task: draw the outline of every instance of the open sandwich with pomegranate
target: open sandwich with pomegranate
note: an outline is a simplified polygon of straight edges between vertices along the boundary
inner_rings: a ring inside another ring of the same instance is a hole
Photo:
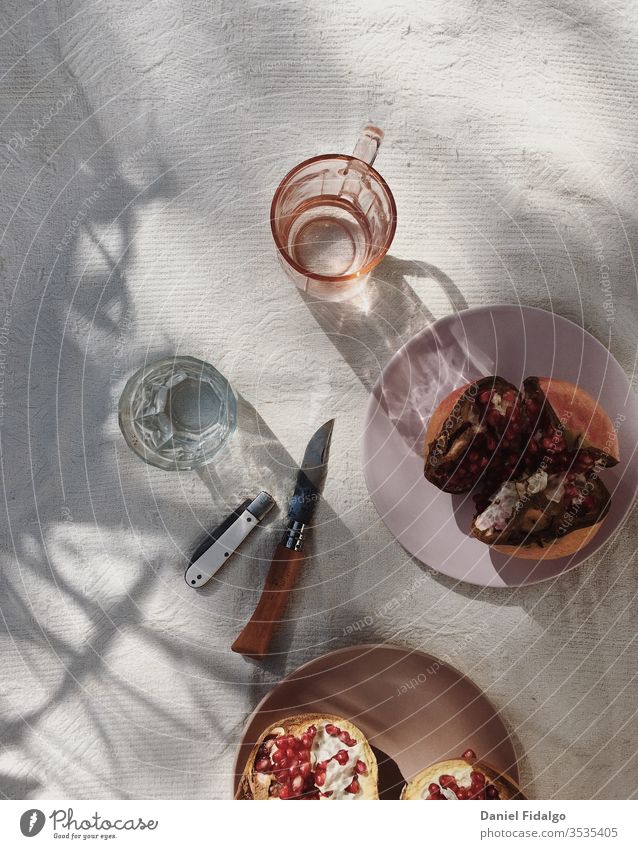
[[[403,789],[401,799],[406,800],[507,800],[516,799],[520,800],[525,798],[516,784],[510,777],[477,760],[474,751],[468,749],[460,759],[449,760],[433,764],[420,772],[407,783]]]
[[[378,775],[376,758],[362,732],[350,722],[340,717],[320,714],[303,714],[282,719],[264,731],[253,749],[241,778],[236,798],[246,800],[361,800],[378,799]]]
[[[602,469],[617,464],[619,457],[617,435],[607,414],[587,392],[571,383],[549,378],[527,377],[520,389],[498,376],[489,376],[457,389],[443,400],[430,418],[425,441],[425,477],[443,491],[453,493],[474,492],[476,510],[470,531],[478,540],[521,558],[554,558],[573,554],[592,539],[610,509],[611,496],[599,476]]]

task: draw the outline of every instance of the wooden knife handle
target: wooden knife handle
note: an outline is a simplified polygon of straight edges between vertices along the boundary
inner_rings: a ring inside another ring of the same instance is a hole
[[[300,563],[303,558],[302,552],[287,548],[280,543],[275,551],[258,604],[251,618],[231,647],[232,651],[259,659],[267,655],[273,634],[284,612],[290,592],[294,587]]]

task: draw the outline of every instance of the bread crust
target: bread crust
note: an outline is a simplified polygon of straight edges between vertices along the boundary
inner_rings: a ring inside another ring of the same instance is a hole
[[[583,448],[591,447],[605,452],[613,461],[612,465],[619,462],[619,445],[616,431],[608,415],[590,394],[581,388],[569,382],[541,376],[538,380],[539,386],[559,419],[566,429],[583,435]]]
[[[279,800],[269,795],[270,786],[274,782],[271,774],[255,773],[253,766],[259,749],[264,740],[275,733],[280,734],[284,733],[299,736],[311,725],[323,725],[331,723],[346,731],[362,745],[363,757],[368,769],[366,775],[358,775],[360,790],[352,800],[371,800],[378,799],[378,768],[376,758],[365,736],[357,726],[340,716],[315,713],[306,713],[286,717],[274,723],[262,732],[249,757],[241,777],[235,799],[240,800]],[[319,801],[330,801],[329,797],[321,797]]]
[[[520,800],[525,798],[517,784],[508,776],[501,773],[489,765],[482,762],[470,763],[462,759],[455,759],[435,763],[422,770],[404,786],[400,800],[416,801],[424,800],[428,794],[427,790],[430,783],[437,783],[440,776],[446,774],[456,776],[465,773],[469,770],[481,772],[490,783],[497,787],[501,799],[505,800],[516,799]]]
[[[457,401],[472,384],[468,383],[451,393],[443,399],[430,418],[426,432],[424,446],[424,461],[427,462],[430,446],[434,441],[441,430],[445,422],[451,413]]]
[[[491,545],[490,547],[502,554],[528,560],[551,560],[572,555],[589,543],[599,531],[604,521],[604,519],[594,525],[572,531],[558,538],[543,546],[534,544],[526,546],[522,545],[517,546],[509,545]]]

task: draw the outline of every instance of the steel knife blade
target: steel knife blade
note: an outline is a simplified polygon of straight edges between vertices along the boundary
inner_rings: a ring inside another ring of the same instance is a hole
[[[284,545],[292,530],[301,535],[304,529],[299,526],[309,525],[312,521],[316,507],[321,497],[327,473],[327,467],[334,424],[334,418],[323,424],[313,435],[307,445],[302,462],[297,475],[294,491],[289,503],[288,515],[289,525],[284,538]]]

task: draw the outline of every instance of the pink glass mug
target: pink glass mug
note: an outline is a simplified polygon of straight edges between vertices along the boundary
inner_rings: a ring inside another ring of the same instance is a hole
[[[369,125],[364,128],[351,156],[335,154],[318,156],[300,163],[285,176],[275,193],[271,207],[271,228],[281,262],[288,275],[301,290],[321,299],[338,301],[347,299],[360,292],[370,273],[385,256],[394,237],[397,217],[395,201],[385,181],[372,166],[384,134],[379,128]]]

